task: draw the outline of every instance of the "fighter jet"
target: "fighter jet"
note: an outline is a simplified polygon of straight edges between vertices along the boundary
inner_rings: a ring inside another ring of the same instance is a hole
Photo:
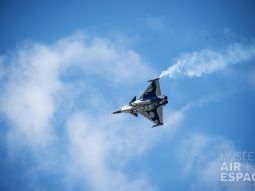
[[[161,94],[159,79],[160,78],[155,78],[157,79],[149,80],[150,84],[144,92],[139,98],[140,99],[136,99],[136,96],[132,98],[132,100],[126,105],[125,105],[118,110],[114,111],[113,114],[122,113],[129,113],[136,117],[138,117],[138,113],[142,115],[154,123],[153,127],[160,126],[158,125],[163,125],[163,106],[167,104],[168,100],[167,96]]]

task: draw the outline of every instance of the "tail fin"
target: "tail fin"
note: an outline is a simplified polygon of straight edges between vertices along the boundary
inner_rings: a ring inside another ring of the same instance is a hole
[[[136,97],[135,95],[129,103],[129,105],[135,101],[136,101]]]

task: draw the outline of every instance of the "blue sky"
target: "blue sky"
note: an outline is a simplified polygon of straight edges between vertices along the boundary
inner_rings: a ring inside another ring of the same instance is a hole
[[[219,152],[255,152],[254,142],[255,84],[255,22],[255,5],[253,1],[197,1],[107,1],[40,1],[1,1],[0,6],[0,138],[0,190],[93,190],[97,191],[122,190],[253,190],[250,184],[221,184],[219,180]],[[146,81],[160,75],[162,93],[168,96],[170,102],[164,109],[165,126],[151,129],[151,123],[142,117],[135,118],[128,115],[111,115],[111,112],[127,102],[135,95],[139,96],[148,85]],[[249,170],[255,172],[254,160]]]

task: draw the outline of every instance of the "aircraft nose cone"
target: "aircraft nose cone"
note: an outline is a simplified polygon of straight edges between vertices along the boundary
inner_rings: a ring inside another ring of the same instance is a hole
[[[112,113],[113,114],[121,113],[121,110],[117,110]]]

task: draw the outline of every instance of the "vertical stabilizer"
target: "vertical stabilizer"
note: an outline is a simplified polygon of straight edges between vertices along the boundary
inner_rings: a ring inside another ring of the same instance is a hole
[[[135,101],[136,101],[136,97],[135,95],[129,103],[129,105]]]

